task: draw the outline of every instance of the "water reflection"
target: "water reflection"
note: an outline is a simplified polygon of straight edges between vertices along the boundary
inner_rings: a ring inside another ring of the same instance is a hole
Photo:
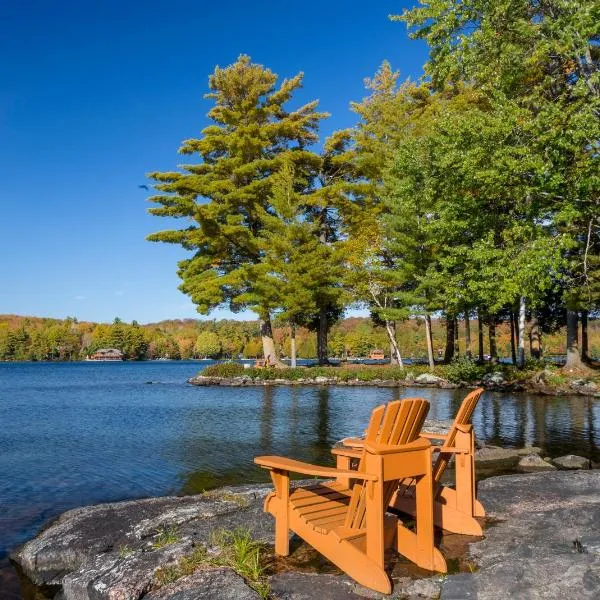
[[[212,435],[207,432],[209,416],[201,410],[187,414],[186,424],[190,431],[185,437],[191,441],[185,450],[187,465],[194,461],[194,467],[186,476],[182,489],[183,493],[191,493],[219,485],[248,481],[267,481],[269,475],[254,466],[252,460],[257,454],[278,454],[320,464],[334,464],[329,448],[343,436],[360,434],[366,425],[372,408],[379,404],[399,397],[422,396],[431,401],[429,418],[440,420],[452,419],[466,394],[465,390],[309,387],[261,387],[242,390],[238,401],[244,405],[243,416],[232,405],[226,440],[221,439],[219,428]],[[599,442],[593,423],[599,418],[597,400],[582,397],[562,398],[504,394],[487,392],[482,398],[472,420],[478,438],[483,442],[509,447],[540,446],[548,457],[574,453],[596,460],[600,459]]]
[[[275,387],[266,386],[264,390],[260,422],[260,450],[266,454],[269,454],[272,446],[273,424],[274,413],[273,400],[275,392]]]
[[[330,388],[326,387],[317,390],[317,395],[316,425],[315,429],[316,435],[314,449],[317,460],[322,463],[327,463],[331,461],[329,449],[330,449],[331,439],[329,429],[329,423],[330,417],[329,406]]]

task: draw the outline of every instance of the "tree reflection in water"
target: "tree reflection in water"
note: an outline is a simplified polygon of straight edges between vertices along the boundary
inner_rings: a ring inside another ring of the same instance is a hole
[[[354,387],[291,386],[265,386],[260,388],[234,388],[219,390],[220,397],[218,403],[212,397],[210,406],[202,410],[198,406],[185,417],[186,425],[194,434],[182,437],[188,441],[181,451],[185,456],[183,468],[187,471],[183,491],[189,493],[225,484],[268,480],[268,473],[253,466],[253,457],[259,454],[278,454],[320,464],[333,464],[330,448],[339,438],[362,433],[372,408],[379,404],[401,397],[423,396],[431,402],[430,419],[451,420],[467,392],[462,390]],[[577,454],[600,461],[599,441],[594,425],[600,414],[600,402],[594,398],[576,397],[562,398],[485,392],[475,412],[473,422],[478,439],[483,442],[508,447],[540,446],[544,455],[554,457],[566,454]]]

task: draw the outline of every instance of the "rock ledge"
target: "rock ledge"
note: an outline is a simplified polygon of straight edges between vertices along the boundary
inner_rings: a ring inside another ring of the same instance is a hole
[[[223,568],[204,569],[157,590],[153,580],[155,571],[189,553],[197,543],[208,544],[212,530],[246,526],[257,540],[273,542],[272,518],[262,512],[262,501],[270,486],[239,486],[196,496],[158,498],[86,507],[66,512],[34,539],[15,552],[12,558],[33,582],[57,586],[61,600],[103,600],[147,598],[151,600],[194,600],[199,599],[253,600],[259,597],[234,571]],[[479,566],[477,572],[417,579],[404,578],[397,580],[392,598],[424,598],[498,600],[509,598],[599,598],[600,592],[600,471],[554,471],[489,478],[479,484],[479,496],[489,514],[485,539],[469,545],[469,559]],[[341,575],[300,572],[280,572],[270,577],[271,597],[275,600],[306,600],[315,599],[344,600],[374,598],[374,594]],[[170,543],[160,546],[157,536],[166,529],[176,533]]]

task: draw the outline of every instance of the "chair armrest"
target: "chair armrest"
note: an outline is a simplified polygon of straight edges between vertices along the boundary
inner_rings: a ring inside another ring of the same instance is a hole
[[[351,438],[345,438],[341,440],[341,443],[345,446],[353,448],[363,448],[365,442],[364,438],[353,438],[349,437]]]
[[[428,439],[419,438],[407,444],[394,446],[385,444],[380,444],[373,442],[366,442],[364,447],[366,451],[372,454],[383,455],[408,452],[428,449],[431,447],[431,443]]]
[[[346,477],[354,479],[360,479],[368,481],[378,481],[378,475],[349,470],[344,470],[333,468],[309,464],[304,462],[277,456],[260,456],[253,459],[255,463],[260,466],[267,469],[284,471],[329,478]]]
[[[425,432],[421,432],[419,435],[423,438],[437,440],[445,440],[447,436],[447,434],[441,434]]]
[[[333,455],[349,457],[350,458],[356,458],[360,459],[362,455],[362,450],[358,448],[334,448],[330,451]]]
[[[469,450],[448,446],[449,447],[441,446],[436,446],[435,449],[441,453],[462,454],[469,454]]]

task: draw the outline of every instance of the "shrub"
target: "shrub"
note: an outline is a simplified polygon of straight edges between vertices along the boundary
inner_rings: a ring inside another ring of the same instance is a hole
[[[444,368],[444,374],[448,380],[454,383],[458,383],[462,381],[471,382],[479,379],[483,376],[484,369],[471,360],[465,357],[462,357],[455,360]]]
[[[243,375],[246,371],[243,364],[234,362],[225,362],[223,363],[217,363],[206,367],[200,374],[200,375],[208,377],[234,377]]]

